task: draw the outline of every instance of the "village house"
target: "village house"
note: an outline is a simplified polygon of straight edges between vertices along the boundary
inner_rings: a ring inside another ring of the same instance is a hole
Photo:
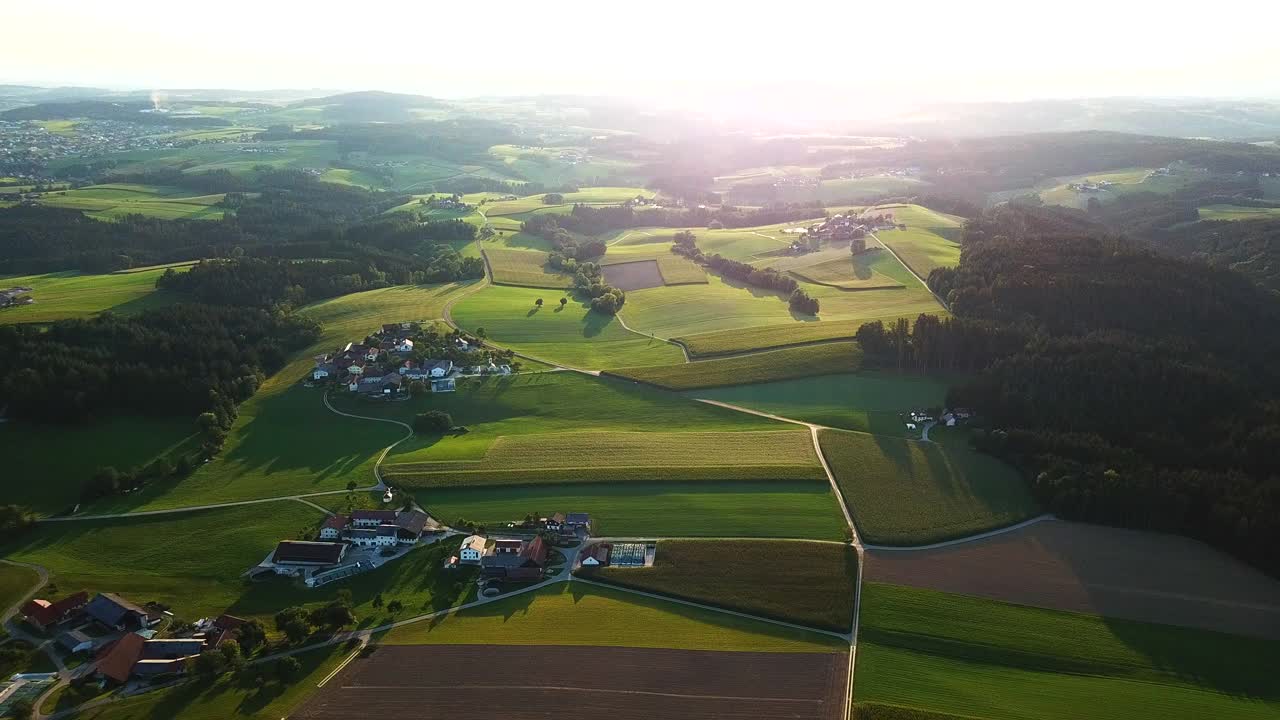
[[[395,546],[398,541],[398,528],[394,525],[382,525],[375,528],[355,528],[348,531],[347,538],[352,545],[359,547],[386,547]]]
[[[426,529],[429,519],[427,514],[419,510],[411,510],[398,513],[395,522],[401,541],[416,542]]]
[[[120,631],[145,629],[157,623],[162,619],[160,615],[151,613],[139,606],[117,595],[110,593],[98,593],[83,609],[83,614],[106,628]]]
[[[520,541],[521,547],[518,552],[496,552],[484,556],[481,561],[482,573],[486,578],[505,581],[521,582],[541,580],[545,572],[549,551],[542,537],[538,536],[527,542]]]
[[[349,518],[345,515],[339,514],[328,517],[322,524],[319,533],[320,540],[333,541],[340,540],[343,533],[349,522]]]
[[[591,524],[591,520],[589,514],[585,513],[570,513],[565,517],[564,525],[575,530],[580,528],[589,531]]]
[[[44,632],[68,619],[73,613],[86,605],[90,601],[87,592],[79,592],[52,603],[46,600],[37,598],[28,601],[21,607],[19,612],[25,617],[28,624],[37,629]]]
[[[409,353],[413,351],[414,343],[411,339],[405,338],[395,343],[394,346],[395,351],[402,353]]]
[[[325,362],[315,367],[312,374],[313,380],[318,381],[324,380],[337,375],[339,369],[337,365],[329,362]]]
[[[453,361],[445,359],[443,360],[430,360],[424,363],[428,370],[431,378],[443,378],[450,374],[453,370]]]
[[[553,532],[559,532],[565,523],[566,517],[563,512],[557,512],[549,517],[540,518],[539,522],[544,529]]]
[[[351,524],[357,528],[366,528],[375,529],[382,525],[390,524],[394,524],[397,516],[396,510],[378,509],[356,509],[351,514]]]
[[[445,378],[433,378],[431,381],[431,390],[433,393],[440,392],[456,392],[456,379],[451,377]]]
[[[487,540],[484,536],[476,535],[470,535],[463,540],[459,552],[459,558],[462,563],[471,564],[479,564],[485,555],[487,546]]]
[[[493,549],[493,554],[517,554],[523,549],[524,543],[521,539],[515,538],[499,538],[494,540]]]
[[[607,566],[611,555],[612,545],[608,543],[600,543],[587,547],[582,553],[580,557],[581,565],[585,567],[594,567]]]
[[[93,672],[108,683],[123,684],[132,677],[147,678],[183,674],[186,670],[188,660],[201,652],[205,645],[204,640],[199,638],[147,639],[136,633],[128,633],[103,648],[94,662]]]

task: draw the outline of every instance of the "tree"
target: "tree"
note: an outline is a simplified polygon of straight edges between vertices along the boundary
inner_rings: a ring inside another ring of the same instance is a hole
[[[376,608],[381,608],[384,604],[383,595],[379,592],[375,596],[372,601],[372,606]]]
[[[397,614],[402,611],[403,611],[404,607],[402,602],[398,600],[394,600],[387,604],[386,608],[389,613],[393,614]]]
[[[300,661],[292,656],[286,656],[278,660],[275,664],[275,672],[278,678],[283,682],[291,682],[295,680],[300,676],[302,667]]]
[[[415,416],[413,426],[416,433],[423,434],[445,433],[453,426],[453,420],[449,413],[437,410],[431,410]]]
[[[478,339],[484,340],[487,336],[485,328],[481,327],[477,327],[474,332],[474,334]]]
[[[9,715],[15,720],[28,720],[33,716],[34,710],[34,706],[32,700],[24,697],[14,700],[9,707]]]
[[[559,303],[562,308],[565,307],[568,302],[568,298],[566,297],[561,297],[559,301]]]
[[[243,667],[245,663],[239,643],[234,640],[228,640],[219,645],[218,650],[224,659],[226,669],[232,671],[236,671]]]
[[[563,204],[565,201],[563,194],[559,193],[548,193],[543,196],[542,201],[544,204],[551,205]]]
[[[244,623],[235,631],[235,635],[242,651],[245,655],[251,655],[259,647],[266,643],[266,631],[261,622],[255,619]]]
[[[346,488],[349,491],[353,491],[357,489],[358,483],[354,480],[352,480],[347,483]]]
[[[540,297],[536,299],[535,304],[539,308],[543,306],[544,302],[543,298]]]
[[[340,597],[324,606],[313,611],[309,618],[312,624],[334,630],[354,624],[356,620],[349,601],[344,602]]]
[[[303,641],[311,634],[312,626],[307,611],[300,607],[291,607],[278,612],[274,619],[277,630],[284,633],[290,642],[295,644]]]
[[[850,246],[851,254],[857,255],[866,251],[866,240],[862,237],[855,237],[850,242]]]
[[[191,668],[194,672],[207,679],[213,679],[226,672],[228,663],[226,655],[216,649],[206,649],[194,658]]]
[[[35,526],[35,514],[28,508],[14,504],[0,506],[0,540],[6,540],[17,537]]]
[[[420,397],[427,392],[427,385],[421,380],[412,380],[409,385],[409,390],[411,397]]]

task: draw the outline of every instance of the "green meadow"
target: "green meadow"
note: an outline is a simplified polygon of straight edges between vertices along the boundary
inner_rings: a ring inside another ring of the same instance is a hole
[[[891,545],[919,545],[960,537],[1011,524],[1032,517],[1040,511],[1024,481],[1015,469],[996,459],[964,447],[838,430],[821,430],[819,436],[822,451],[836,479],[862,538],[869,543]]]
[[[685,390],[731,386],[739,386],[812,376],[820,376],[857,370],[861,364],[862,354],[860,347],[854,342],[836,342],[753,353],[747,355],[672,365],[614,369],[610,374],[674,390]]]
[[[641,482],[470,488],[443,488],[414,491],[417,501],[432,514],[450,523],[463,518],[493,527],[522,519],[528,514],[563,512],[590,512],[594,534],[606,536],[661,537],[751,537],[844,540],[847,528],[829,483],[822,481],[780,483],[772,481]]]
[[[159,266],[152,268],[141,268],[104,274],[85,274],[75,271],[69,271],[21,276],[0,276],[0,288],[19,286],[31,287],[35,302],[29,305],[0,309],[0,324],[17,323],[42,323],[65,319],[85,317],[107,310],[121,314],[137,313],[173,300],[170,294],[157,292],[155,282],[167,267]],[[184,264],[172,266],[181,272]]]
[[[80,210],[92,217],[108,220],[136,214],[163,219],[221,219],[225,213],[219,205],[225,194],[194,195],[190,190],[149,185],[127,184],[104,184],[43,194],[40,201],[44,205]]]
[[[883,230],[876,233],[877,238],[900,257],[904,263],[922,278],[926,278],[933,269],[940,267],[952,267],[958,264],[960,255],[959,232],[963,219],[941,213],[916,205],[893,205],[870,208],[865,212],[872,214],[891,212],[896,222],[907,225],[906,229]]]
[[[572,284],[572,276],[553,269],[548,264],[548,254],[536,251],[516,250],[501,248],[485,248],[484,254],[492,273],[493,282],[498,284],[540,288],[557,289],[565,292]]]
[[[969,597],[872,583],[863,587],[854,698],[857,702],[883,703],[990,720],[1055,720],[1066,715],[1107,720],[1156,717],[1182,720],[1275,718],[1280,712],[1280,690],[1271,671],[1280,663],[1280,643],[1189,629],[1034,608]]]
[[[688,395],[724,402],[803,421],[832,427],[892,436],[919,437],[919,431],[908,431],[900,414],[915,408],[943,407],[949,383],[947,379],[936,376],[905,375],[876,371],[861,372],[692,391]]]
[[[11,607],[25,600],[34,589],[39,581],[39,576],[35,570],[29,568],[6,564],[0,564],[0,612],[4,612]]]
[[[1213,220],[1229,221],[1250,220],[1267,220],[1280,218],[1280,208],[1265,208],[1229,205],[1210,205],[1199,208],[1200,219],[1208,221]]]
[[[532,357],[582,368],[597,368],[671,363],[680,361],[683,356],[679,348],[664,341],[624,329],[617,317],[597,313],[581,302],[573,299],[562,309],[558,304],[559,296],[550,291],[525,288],[492,286],[469,296],[454,305],[452,311],[453,319],[462,327],[473,332],[482,327],[492,341]],[[546,303],[540,308],[534,304],[539,297]],[[636,294],[628,294],[628,305]]]
[[[432,621],[408,624],[388,631],[379,642],[390,645],[449,644],[551,645],[577,645],[755,652],[847,652],[848,644],[836,638],[630,594],[620,590],[574,583],[554,585],[534,592],[505,598]]]

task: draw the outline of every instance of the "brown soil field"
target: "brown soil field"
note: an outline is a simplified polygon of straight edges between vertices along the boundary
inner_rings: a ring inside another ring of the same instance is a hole
[[[608,718],[612,720],[731,718],[838,720],[844,716],[847,669],[846,654],[717,652],[604,647],[518,646],[377,646],[368,657],[356,658],[289,717],[295,720],[348,720],[356,707],[362,717],[446,718],[453,720],[502,718],[514,720],[570,715],[576,718]]]
[[[864,580],[940,590],[1053,609],[1073,611],[1275,639],[1280,639],[1280,582],[1201,542],[1178,536],[1053,520],[1046,520],[1000,536],[938,549],[918,551],[867,551]]]
[[[664,286],[665,282],[657,261],[653,260],[636,261],[604,265],[600,268],[607,283],[624,291],[629,291]]]

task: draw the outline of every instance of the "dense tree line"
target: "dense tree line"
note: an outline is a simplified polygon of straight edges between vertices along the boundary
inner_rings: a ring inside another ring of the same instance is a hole
[[[868,356],[899,367],[980,369],[971,380],[953,387],[948,404],[975,407],[989,429],[976,437],[979,447],[1004,456],[1025,469],[1045,506],[1061,516],[1190,534],[1218,544],[1275,573],[1280,571],[1280,371],[1274,364],[1280,337],[1266,329],[1280,327],[1280,299],[1233,272],[1158,255],[1136,243],[1113,236],[1076,214],[1013,206],[993,210],[966,224],[960,265],[930,274],[930,287],[948,298],[956,320],[919,319],[914,327],[866,328],[858,333]]]
[[[22,325],[0,327],[0,352],[7,359],[0,380],[0,404],[7,405],[10,416],[52,422],[77,422],[118,411],[167,416],[193,416],[206,411],[221,412],[254,394],[262,377],[280,369],[290,354],[316,341],[319,328],[312,320],[256,309],[180,304],[125,317],[107,313],[92,319],[58,321],[44,328]]]

